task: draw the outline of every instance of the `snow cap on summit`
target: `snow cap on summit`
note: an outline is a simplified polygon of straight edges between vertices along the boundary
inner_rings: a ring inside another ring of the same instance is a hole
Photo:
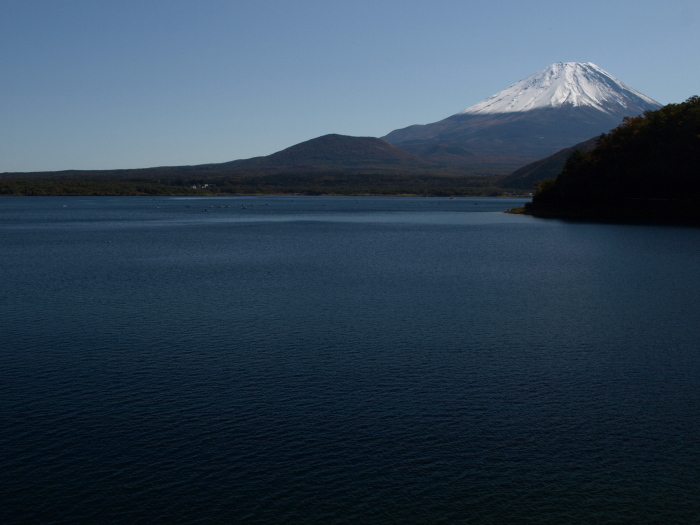
[[[584,63],[572,62],[558,62],[520,81],[506,89],[460,112],[459,115],[468,114],[485,115],[490,114],[520,112],[549,107],[560,107],[565,105],[578,106],[589,106],[604,112],[611,112],[616,109],[632,109],[649,104],[660,107],[659,103],[628,86],[591,62]]]

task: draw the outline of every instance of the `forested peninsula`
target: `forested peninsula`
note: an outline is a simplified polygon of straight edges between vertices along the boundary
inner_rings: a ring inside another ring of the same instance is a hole
[[[609,133],[601,135],[595,148],[588,151],[575,151],[569,158],[560,174],[554,179],[547,179],[539,184],[532,201],[525,206],[525,212],[535,216],[585,220],[700,223],[700,97],[694,96],[682,103],[667,105],[660,109],[645,112],[642,116],[624,119],[623,123]]]

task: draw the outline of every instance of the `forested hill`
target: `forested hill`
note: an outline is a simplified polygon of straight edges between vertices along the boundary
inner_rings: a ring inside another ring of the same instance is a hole
[[[601,136],[596,147],[588,152],[577,151],[572,154],[561,173],[555,180],[550,179],[541,184],[527,210],[534,215],[613,220],[672,220],[696,222],[700,220],[700,97],[695,96],[680,104],[670,104],[658,110],[646,111],[643,116],[625,119],[622,125]]]

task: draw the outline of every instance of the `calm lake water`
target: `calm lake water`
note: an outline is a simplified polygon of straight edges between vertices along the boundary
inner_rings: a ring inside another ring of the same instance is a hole
[[[499,213],[525,201],[496,199],[278,197],[186,198],[75,198],[0,198],[0,523],[700,523],[700,229],[570,223]]]

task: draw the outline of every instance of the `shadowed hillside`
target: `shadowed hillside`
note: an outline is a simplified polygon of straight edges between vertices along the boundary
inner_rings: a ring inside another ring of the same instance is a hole
[[[596,137],[562,150],[554,154],[526,165],[500,180],[501,187],[516,188],[528,190],[532,190],[537,183],[548,178],[554,178],[561,172],[569,157],[577,150],[588,151],[592,149],[597,145],[600,138]]]
[[[670,104],[658,110],[645,112],[644,116],[626,119],[623,124],[609,133],[602,135],[596,148],[586,152],[577,151],[572,154],[560,175],[541,184],[531,203],[525,209],[534,215],[609,220],[700,221],[700,101],[700,97],[695,96],[680,104]]]

